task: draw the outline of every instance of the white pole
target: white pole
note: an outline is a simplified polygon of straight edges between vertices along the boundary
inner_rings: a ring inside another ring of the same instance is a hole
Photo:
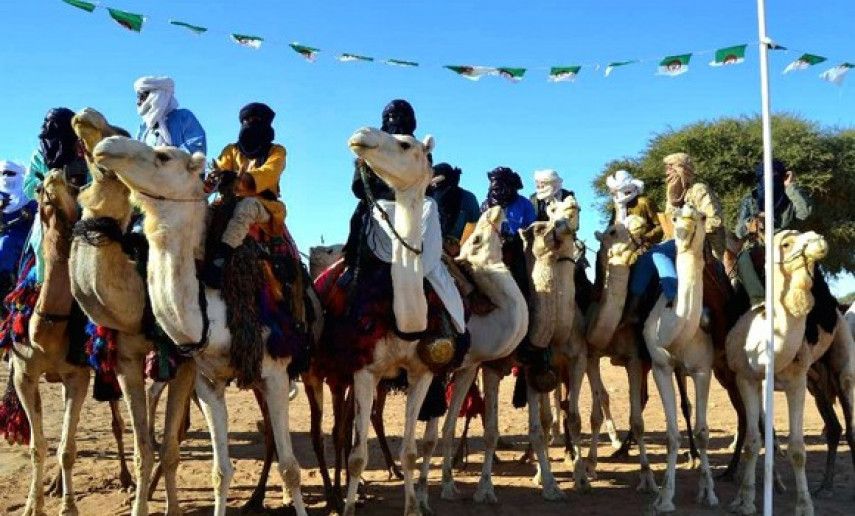
[[[771,42],[766,32],[765,0],[757,0],[758,16],[760,77],[761,83],[762,123],[765,200],[763,210],[765,214],[765,305],[769,326],[769,332],[766,351],[767,359],[764,388],[765,437],[764,472],[764,516],[772,516],[774,451],[773,440],[774,405],[774,345],[773,278],[772,269],[773,265],[772,244],[774,228],[773,198],[771,113],[769,89],[768,47]]]

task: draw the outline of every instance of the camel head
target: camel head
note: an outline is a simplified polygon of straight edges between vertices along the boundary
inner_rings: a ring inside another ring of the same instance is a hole
[[[189,154],[175,147],[152,147],[132,139],[120,136],[113,136],[103,140],[94,147],[93,154],[94,160],[98,166],[114,172],[135,193],[150,197],[181,201],[202,200],[206,197],[201,177],[205,164],[205,156],[201,153]]]
[[[434,146],[433,136],[427,136],[423,142],[409,135],[392,135],[375,128],[360,128],[347,140],[351,151],[366,162],[377,175],[395,191],[403,191],[415,188],[422,192],[426,189],[432,178],[432,170],[428,157]]]
[[[309,266],[310,274],[313,279],[318,277],[321,273],[336,262],[343,257],[343,250],[344,246],[340,244],[327,246],[323,245],[310,247],[309,252]]]
[[[706,216],[686,203],[672,215],[672,221],[674,228],[674,237],[677,250],[678,253],[689,252],[702,253],[705,234],[705,230]]]
[[[47,231],[52,229],[58,232],[59,242],[63,250],[59,251],[67,259],[67,249],[70,245],[72,227],[78,219],[78,209],[75,195],[77,190],[68,184],[63,171],[55,169],[50,172],[42,184],[37,188],[37,197],[41,222],[45,229],[45,234],[47,239]]]
[[[467,262],[477,267],[482,267],[502,263],[502,246],[500,228],[505,219],[504,211],[498,206],[493,206],[482,213],[471,235],[461,246],[460,252],[455,261]]]
[[[630,267],[637,258],[637,252],[639,248],[639,237],[633,232],[633,228],[644,225],[643,219],[636,215],[629,215],[623,223],[616,223],[607,228],[603,233],[595,232],[595,238],[599,241],[602,252],[597,255],[606,260],[606,264],[610,266],[619,266]]]
[[[82,144],[93,182],[79,194],[78,201],[84,208],[89,208],[101,216],[108,216],[124,222],[130,215],[131,208],[128,200],[129,192],[127,186],[120,182],[113,172],[99,167],[93,162],[92,153],[96,145],[105,138],[118,135],[128,136],[127,132],[120,128],[110,125],[101,113],[91,108],[85,108],[72,117],[72,128]]]
[[[563,257],[572,258],[575,254],[575,241],[573,232],[565,220],[558,220],[546,222],[535,222],[527,228],[519,230],[525,249],[535,260],[553,258],[559,259]]]
[[[773,239],[774,279],[775,292],[783,292],[783,303],[785,310],[795,317],[803,317],[812,309],[814,300],[811,291],[815,269],[815,263],[825,257],[828,251],[828,245],[825,239],[814,232],[801,233],[793,230],[788,230],[777,233]]]
[[[575,232],[579,230],[579,215],[581,208],[574,196],[570,195],[560,202],[550,204],[547,208],[547,213],[550,220],[565,220],[572,231]]]

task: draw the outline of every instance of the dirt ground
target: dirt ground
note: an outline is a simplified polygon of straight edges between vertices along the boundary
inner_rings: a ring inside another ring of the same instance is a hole
[[[511,408],[512,381],[506,379],[502,384],[499,424],[503,437],[514,444],[514,449],[499,452],[502,463],[494,466],[494,481],[500,505],[482,506],[471,502],[480,471],[483,446],[480,421],[473,422],[468,466],[456,475],[464,501],[448,502],[440,500],[440,459],[435,456],[431,473],[431,503],[436,515],[494,515],[539,514],[633,515],[650,513],[654,495],[636,493],[638,462],[634,450],[628,459],[611,459],[608,438],[601,440],[598,477],[591,493],[575,493],[570,468],[562,462],[563,452],[557,444],[549,448],[553,469],[568,498],[563,502],[545,502],[531,480],[535,466],[518,462],[527,441],[526,411]],[[89,400],[84,406],[79,431],[79,455],[74,471],[80,515],[128,514],[132,495],[119,491],[116,446],[110,429],[109,406]],[[228,389],[231,457],[236,468],[229,499],[229,514],[239,514],[239,508],[250,496],[262,464],[263,444],[255,424],[260,417],[251,392]],[[213,503],[210,476],[212,455],[203,416],[194,406],[189,440],[183,444],[178,480],[183,511],[189,515],[211,514]],[[302,466],[303,494],[312,514],[325,514],[321,481],[309,440],[308,404],[302,394],[292,404],[291,415],[296,454]],[[28,449],[0,443],[0,514],[20,514],[24,504],[30,477]],[[369,501],[359,510],[359,514],[396,515],[403,514],[403,482],[389,479],[375,440],[370,440],[371,461],[367,471]],[[844,443],[839,449],[834,497],[814,498],[816,515],[855,515],[855,479],[852,462]],[[711,431],[711,462],[719,472],[726,464],[735,418],[724,391],[714,383],[709,412]],[[736,491],[733,483],[717,482],[716,489],[721,507],[706,510],[694,502],[698,477],[682,457],[677,473],[677,514],[722,514]],[[651,460],[657,481],[661,481],[665,457],[665,424],[661,403],[651,380],[651,398],[645,417]],[[815,487],[822,477],[826,446],[820,436],[823,424],[809,396],[804,428],[808,449],[807,473],[810,484]],[[50,453],[47,470],[51,475],[57,466],[54,456],[61,420],[59,386],[42,384],[42,395]],[[627,383],[624,372],[603,362],[603,378],[611,396],[612,409],[619,429],[626,430],[628,415]],[[403,427],[403,396],[397,395],[389,398],[386,410],[387,431],[395,456]],[[779,458],[778,465],[788,491],[775,497],[775,514],[791,514],[794,501],[794,482],[789,462]],[[288,514],[293,511],[283,507],[280,477],[272,473],[266,500],[267,514]],[[776,399],[776,426],[783,439],[787,433],[785,401],[780,394]],[[587,414],[591,399],[586,383],[582,395],[583,431],[588,432]],[[150,507],[153,514],[163,514],[165,497],[161,488]],[[48,498],[47,513],[57,513],[60,500]],[[327,395],[325,431],[331,426],[330,407]],[[126,447],[133,449],[130,428],[125,433]],[[760,469],[757,487],[762,486]],[[0,381],[5,384],[5,369]],[[758,507],[763,493],[758,493]]]

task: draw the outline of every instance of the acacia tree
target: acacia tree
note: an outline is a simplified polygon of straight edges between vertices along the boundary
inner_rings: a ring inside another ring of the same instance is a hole
[[[756,186],[755,167],[762,159],[762,137],[760,116],[697,122],[678,129],[669,129],[652,137],[644,151],[638,156],[613,160],[607,164],[594,181],[601,211],[607,215],[610,208],[610,201],[605,183],[606,176],[623,168],[645,182],[645,193],[655,199],[660,208],[664,207],[665,194],[663,157],[674,152],[686,152],[693,158],[699,179],[709,184],[722,200],[726,227],[733,231],[740,200]],[[824,268],[833,275],[855,270],[855,129],[828,128],[792,115],[775,115],[772,124],[774,156],[785,162],[796,175],[797,182],[812,198],[814,206],[813,214],[796,228],[814,230],[826,237],[829,243],[829,255],[823,262]]]

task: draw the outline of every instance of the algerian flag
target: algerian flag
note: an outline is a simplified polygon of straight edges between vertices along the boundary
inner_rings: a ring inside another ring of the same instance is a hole
[[[497,69],[492,67],[461,65],[447,65],[446,68],[470,80],[476,81],[485,75],[494,75],[499,73]]]
[[[573,82],[577,76],[581,66],[570,66],[566,67],[551,67],[548,79],[551,82]]]
[[[363,62],[373,62],[375,58],[366,56],[348,53],[342,53],[338,58],[339,61],[344,62],[362,61]]]
[[[820,78],[839,86],[841,85],[847,73],[853,68],[855,68],[855,64],[846,62],[829,69],[820,74]]]
[[[394,59],[387,59],[385,62],[386,64],[394,66],[413,67],[419,66],[418,62],[404,60]]]
[[[666,57],[660,61],[657,73],[657,75],[662,75],[675,76],[680,75],[688,71],[688,67],[692,54],[675,55]]]
[[[255,36],[238,34],[231,34],[231,38],[237,43],[243,46],[255,49],[258,49],[262,46],[263,38]]]
[[[66,3],[70,5],[86,11],[90,13],[94,11],[96,7],[96,5],[92,3],[84,1],[78,0],[62,0]]]
[[[310,62],[314,62],[317,57],[318,53],[320,49],[299,44],[295,42],[289,45],[293,50],[301,55]]]
[[[498,75],[507,79],[513,82],[518,82],[522,79],[526,72],[526,68],[520,68],[502,67],[497,69]]]
[[[208,30],[207,28],[190,24],[185,22],[174,20],[170,20],[169,23],[173,25],[185,28],[191,31],[196,34],[202,34]]]
[[[624,66],[635,63],[638,61],[633,60],[629,61],[612,62],[606,67],[604,72],[604,76],[608,77],[613,70],[618,67]]]
[[[826,61],[826,58],[821,56],[805,53],[796,60],[790,63],[785,69],[783,73],[788,73],[797,70],[803,70],[809,67]]]
[[[121,26],[129,30],[136,32],[141,32],[142,26],[145,20],[144,16],[111,8],[108,8],[109,15]]]
[[[716,51],[714,59],[710,64],[710,66],[716,66],[716,67],[728,65],[739,64],[743,62],[747,45],[745,44],[723,48]]]

